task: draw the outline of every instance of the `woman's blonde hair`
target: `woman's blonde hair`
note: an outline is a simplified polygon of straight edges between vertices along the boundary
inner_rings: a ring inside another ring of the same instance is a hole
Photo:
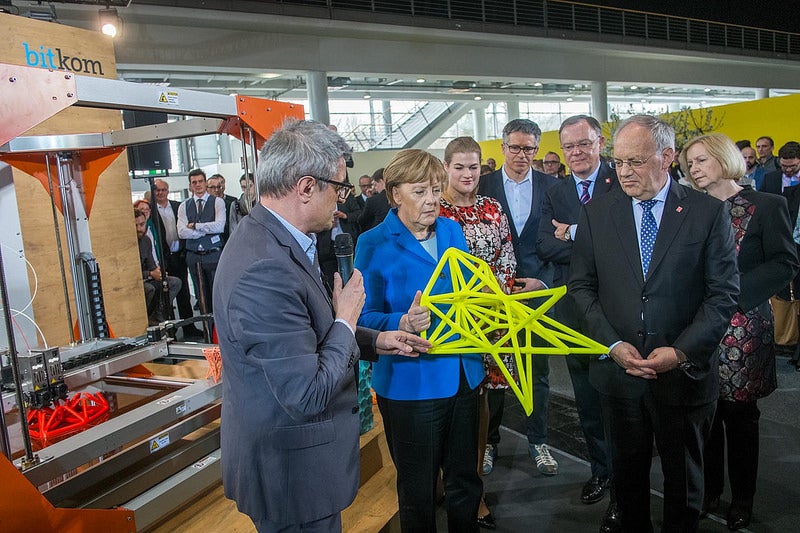
[[[419,149],[406,149],[397,153],[384,169],[383,175],[385,183],[387,198],[392,207],[397,207],[393,197],[393,192],[395,188],[404,183],[417,183],[430,182],[441,187],[446,181],[447,177],[442,162],[430,153]]]
[[[744,176],[746,169],[743,157],[740,151],[732,140],[724,134],[718,133],[710,133],[695,137],[689,141],[684,145],[679,157],[682,170],[686,173],[687,178],[696,188],[696,183],[692,177],[688,167],[687,155],[688,149],[695,144],[702,144],[706,149],[711,157],[718,161],[722,168],[722,179],[738,180]]]

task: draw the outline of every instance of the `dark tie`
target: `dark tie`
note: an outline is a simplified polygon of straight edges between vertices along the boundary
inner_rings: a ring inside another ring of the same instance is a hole
[[[199,221],[200,218],[204,207],[204,202],[202,198],[198,198],[196,201],[197,211],[197,219],[195,220]]]
[[[644,278],[647,278],[652,253],[658,229],[655,218],[652,212],[652,208],[657,204],[658,200],[654,199],[639,202],[643,212],[642,216],[640,242],[641,240],[641,258],[643,274]]]
[[[582,190],[581,194],[580,199],[581,204],[585,205],[589,202],[591,198],[589,194],[589,188],[592,182],[585,180],[580,182],[581,187],[582,185]]]

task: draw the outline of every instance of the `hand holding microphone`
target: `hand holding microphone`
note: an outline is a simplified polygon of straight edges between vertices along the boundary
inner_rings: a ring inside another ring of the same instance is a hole
[[[342,319],[348,322],[354,331],[366,298],[361,272],[353,269],[353,243],[352,238],[347,232],[336,236],[334,243],[334,250],[337,260],[338,271],[334,276],[333,301],[337,319]]]

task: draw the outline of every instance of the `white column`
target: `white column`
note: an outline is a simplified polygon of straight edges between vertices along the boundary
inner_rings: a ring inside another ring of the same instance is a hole
[[[507,120],[510,121],[514,119],[520,118],[520,109],[518,101],[506,101],[507,116]]]
[[[309,71],[306,75],[307,92],[311,118],[316,121],[329,125],[330,121],[328,101],[328,97],[327,76],[326,72],[316,71]]]
[[[233,162],[231,146],[231,137],[226,134],[220,134],[218,137],[220,160],[221,163],[231,163]]]
[[[591,112],[592,116],[602,123],[608,121],[608,107],[607,82],[603,81],[593,81],[591,85]]]
[[[770,94],[770,89],[768,88],[756,88],[755,91],[755,99],[762,99],[769,98]]]
[[[384,135],[390,135],[392,130],[392,115],[391,102],[388,100],[382,100],[382,116],[384,128]]]
[[[216,135],[204,135],[192,139],[195,150],[195,157],[197,165],[201,168],[216,164],[218,164],[220,160],[219,153],[219,146]]]
[[[473,110],[472,114],[473,122],[474,136],[475,140],[479,141],[483,141],[487,139],[486,129],[486,125],[485,108],[481,107]]]

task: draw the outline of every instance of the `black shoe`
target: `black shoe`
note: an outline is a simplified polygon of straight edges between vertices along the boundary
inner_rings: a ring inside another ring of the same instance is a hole
[[[727,526],[732,532],[746,527],[750,524],[752,516],[752,507],[738,506],[732,504],[727,515]]]
[[[707,495],[704,498],[702,509],[700,514],[700,518],[704,518],[710,513],[716,512],[719,507],[720,503],[720,495],[713,496]]]
[[[183,327],[183,339],[186,341],[192,340],[193,341],[203,341],[205,337],[203,332],[195,327]]]
[[[609,478],[600,478],[596,476],[592,476],[584,485],[581,492],[581,502],[585,504],[593,504],[599,502],[604,496],[609,486]]]
[[[617,503],[615,501],[610,502],[602,521],[599,530],[600,533],[618,533],[622,532],[620,513]]]
[[[480,528],[488,529],[492,530],[496,529],[496,522],[491,512],[490,512],[482,517],[477,517],[477,523]]]

